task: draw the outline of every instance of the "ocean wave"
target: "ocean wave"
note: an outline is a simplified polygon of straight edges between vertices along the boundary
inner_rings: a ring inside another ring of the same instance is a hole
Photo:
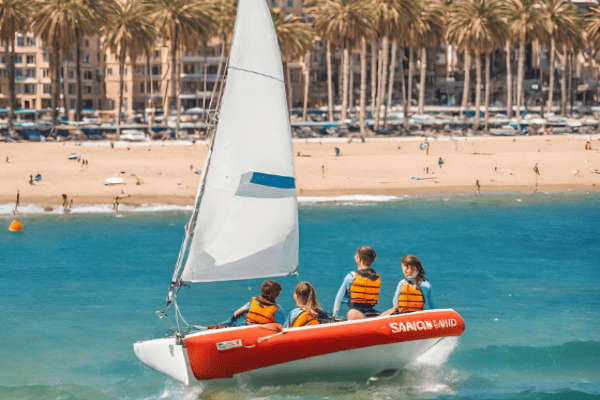
[[[74,206],[67,214],[60,205],[52,207],[36,205],[23,205],[18,207],[19,215],[53,215],[76,214],[106,214],[115,213],[111,204],[97,204],[93,205],[86,205]],[[122,204],[119,204],[119,213],[126,213],[162,212],[179,211],[191,211],[194,206],[188,205],[150,204],[134,205]],[[14,208],[14,204],[0,204],[0,215],[12,215]]]
[[[408,197],[407,195],[401,196],[379,195],[358,194],[354,195],[347,195],[331,197],[321,196],[298,196],[298,203],[302,204],[321,203],[339,203],[343,205],[349,205],[359,203],[376,203],[387,202],[400,201]]]

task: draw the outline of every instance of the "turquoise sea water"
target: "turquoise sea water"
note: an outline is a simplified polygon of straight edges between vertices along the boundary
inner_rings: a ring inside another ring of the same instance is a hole
[[[153,313],[162,308],[189,213],[184,211],[148,212],[124,212],[119,219],[111,214],[41,215],[23,216],[24,232],[15,234],[6,231],[13,218],[0,216],[0,399],[271,399],[600,399],[600,194],[571,193],[539,194],[490,194],[408,199],[390,202],[344,200],[333,203],[303,203],[300,207],[300,280],[308,280],[316,287],[320,304],[330,310],[338,288],[347,272],[355,268],[353,256],[360,244],[374,247],[378,255],[374,268],[382,275],[381,311],[390,307],[394,289],[401,276],[399,259],[410,252],[420,257],[431,281],[437,306],[456,309],[466,321],[466,331],[458,340],[449,339],[391,378],[373,382],[319,382],[295,386],[230,388],[220,393],[208,393],[199,388],[188,388],[137,361],[131,343],[143,338],[165,334],[167,328]],[[261,280],[196,285],[180,294],[179,302],[187,321],[209,324],[224,320],[259,290]],[[278,279],[285,289],[278,300],[287,311],[293,308],[292,294],[297,277]]]

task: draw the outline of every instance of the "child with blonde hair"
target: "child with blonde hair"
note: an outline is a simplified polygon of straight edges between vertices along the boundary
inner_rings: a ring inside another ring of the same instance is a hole
[[[320,308],[314,287],[308,282],[300,282],[296,287],[293,297],[296,302],[297,307],[290,312],[283,326],[288,328],[319,324],[323,322],[331,322],[331,316]]]

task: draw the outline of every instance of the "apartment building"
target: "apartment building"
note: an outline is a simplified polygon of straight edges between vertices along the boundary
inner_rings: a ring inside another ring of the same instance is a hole
[[[52,84],[49,60],[51,50],[43,46],[42,41],[30,32],[23,33],[16,33],[15,47],[15,68],[16,80],[15,91],[16,99],[14,109],[51,109]],[[98,37],[86,37],[81,40],[81,55],[82,90],[83,108],[102,108],[104,96],[103,63],[104,65],[102,45]],[[61,69],[61,108],[65,105],[67,109],[75,109],[76,89],[76,66],[74,58],[75,48],[63,61]],[[0,107],[7,108],[9,101],[9,82],[8,57],[5,49],[2,45],[0,60]]]

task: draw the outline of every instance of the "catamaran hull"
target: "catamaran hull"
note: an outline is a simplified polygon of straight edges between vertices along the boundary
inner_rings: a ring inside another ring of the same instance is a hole
[[[279,324],[259,325],[194,333],[181,341],[173,337],[134,343],[135,353],[143,362],[164,373],[187,384],[202,382],[222,382],[234,380],[247,383],[270,384],[295,383],[319,380],[326,381],[368,378],[383,373],[390,373],[407,365],[445,337],[460,336],[465,328],[464,320],[454,310],[432,310],[408,314],[373,318],[349,322],[311,326],[283,330]]]

